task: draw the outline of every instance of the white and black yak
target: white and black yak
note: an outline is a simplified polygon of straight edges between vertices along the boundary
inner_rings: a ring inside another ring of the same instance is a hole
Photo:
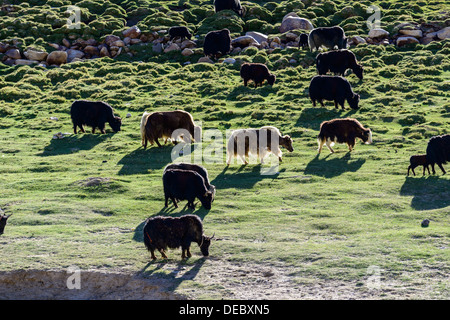
[[[319,53],[316,58],[316,65],[319,75],[324,75],[328,72],[332,72],[336,75],[344,76],[347,69],[351,69],[356,76],[361,80],[363,79],[363,68],[361,64],[359,64],[354,53],[346,49],[339,49],[341,50],[336,50]]]
[[[179,217],[167,217],[159,216],[147,219],[143,229],[143,233],[144,243],[147,249],[151,253],[151,257],[154,261],[156,257],[153,251],[158,250],[161,254],[162,258],[166,259],[167,257],[165,251],[169,248],[175,249],[181,247],[182,251],[182,258],[191,257],[190,248],[191,243],[194,242],[198,244],[203,255],[208,257],[211,240],[215,236],[208,237],[203,234],[203,226],[199,216],[189,214]]]
[[[348,80],[340,76],[319,75],[312,78],[309,88],[309,96],[315,108],[317,100],[324,107],[323,100],[329,100],[334,101],[335,107],[337,109],[339,104],[343,110],[344,108],[344,104],[346,99],[351,109],[358,109],[359,99],[360,101],[360,96],[353,92],[351,85]]]
[[[435,136],[430,138],[427,146],[426,153],[428,164],[430,164],[432,169],[432,173],[435,174],[434,166],[436,163],[445,175],[446,172],[443,165],[450,161],[450,134],[445,135]]]
[[[322,27],[313,29],[309,34],[308,41],[311,52],[317,50],[322,46],[324,46],[331,50],[336,47],[339,49],[347,49],[347,41],[344,30],[338,26],[332,27]]]
[[[320,126],[320,131],[318,137],[318,153],[320,153],[324,144],[327,146],[331,153],[335,153],[332,147],[334,143],[347,144],[350,152],[352,151],[356,142],[356,138],[361,139],[366,144],[372,143],[372,134],[371,130],[362,126],[360,122],[355,119],[349,118],[342,119],[335,119],[322,122]]]
[[[282,136],[280,132],[276,127],[270,126],[264,126],[259,129],[239,129],[232,132],[227,144],[227,165],[231,164],[232,157],[237,157],[238,155],[244,164],[248,164],[246,158],[251,154],[258,157],[263,164],[264,157],[268,154],[272,153],[277,156],[280,162],[282,161],[282,153],[280,146],[285,147],[289,152],[293,152],[293,139],[288,135]]]
[[[194,201],[197,197],[205,209],[210,210],[212,202],[213,202],[214,194],[211,190],[206,187],[204,178],[199,173],[190,170],[172,169],[168,169],[163,172],[163,185],[165,200],[165,207],[168,207],[169,198],[177,209],[178,207],[177,201],[182,200],[188,200],[187,207],[191,209],[195,209]]]
[[[95,128],[99,128],[99,129],[103,135],[105,132],[105,124],[107,121],[115,133],[116,132],[120,131],[122,122],[120,117],[114,115],[112,107],[107,103],[99,101],[76,100],[72,105],[70,110],[74,133],[77,134],[77,127],[79,127],[81,132],[85,132],[83,125],[86,125],[92,127],[92,133],[95,133]]]

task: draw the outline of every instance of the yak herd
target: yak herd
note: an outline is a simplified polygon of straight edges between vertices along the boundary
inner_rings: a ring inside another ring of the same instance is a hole
[[[364,68],[357,62],[355,55],[347,48],[347,40],[343,29],[339,26],[313,29],[309,34],[300,35],[299,47],[309,47],[312,52],[326,46],[329,50],[318,54],[316,58],[316,66],[318,74],[310,80],[309,95],[314,107],[317,101],[324,107],[323,100],[334,101],[335,107],[344,109],[345,100],[352,109],[358,109],[360,96],[353,92],[351,85],[345,77],[345,73],[349,68],[362,81]],[[201,219],[191,213],[177,218],[160,216],[147,219],[143,230],[144,244],[151,254],[151,259],[157,259],[153,251],[158,250],[163,258],[167,258],[165,252],[167,248],[182,248],[182,258],[191,257],[190,246],[192,242],[197,243],[203,255],[207,256],[212,237],[204,236]],[[195,209],[195,199],[199,199],[206,211],[210,209],[216,193],[216,187],[210,184],[206,169],[199,165],[182,163],[167,165],[162,174],[165,208],[170,200],[174,206],[178,208],[178,201],[187,200],[188,209]],[[261,162],[268,153],[273,153],[282,162],[281,146],[292,152],[293,142],[290,136],[281,134],[279,130],[272,126],[264,126],[258,129],[238,129],[233,132],[227,143],[227,166],[231,163],[232,157],[239,157],[245,165],[249,162],[245,159],[251,154],[257,156]],[[140,124],[141,142],[144,148],[154,143],[161,147],[159,139],[163,139],[165,144],[169,138],[175,144],[180,137],[186,142],[194,141],[196,127],[192,115],[185,111],[174,111],[143,113]],[[325,144],[332,154],[334,143],[347,144],[350,152],[354,148],[357,137],[367,144],[372,143],[372,132],[355,119],[347,118],[322,121],[317,139],[319,154]],[[121,130],[121,119],[113,114],[113,109],[106,103],[81,100],[73,103],[70,109],[74,133],[85,132],[83,125],[91,127],[94,134],[97,127],[104,134],[107,121],[115,133]],[[423,175],[430,164],[435,175],[434,164],[438,165],[445,175],[443,164],[450,160],[450,135],[434,136],[429,141],[425,155],[417,155],[411,156],[407,174],[416,167],[423,165]],[[208,32],[204,42],[204,55],[216,57],[227,54],[232,49],[229,29]],[[240,74],[245,86],[252,80],[256,86],[261,86],[265,80],[272,86],[276,79],[275,74],[270,73],[266,65],[257,63],[245,63],[241,65]],[[238,0],[215,0],[216,11],[229,9],[241,16],[246,12]],[[192,34],[184,27],[172,27],[169,31],[170,38],[191,38]],[[0,215],[0,234],[2,233],[8,216]],[[261,146],[260,141],[267,141]]]

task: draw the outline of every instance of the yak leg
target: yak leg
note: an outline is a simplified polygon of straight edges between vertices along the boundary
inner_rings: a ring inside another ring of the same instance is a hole
[[[423,175],[425,175],[425,168],[428,170],[428,174],[430,175],[430,173],[429,166],[427,165],[425,166],[424,165]]]
[[[313,108],[314,107],[316,107],[316,100],[312,99]]]
[[[151,258],[152,260],[156,260],[157,259],[154,253],[154,249],[150,249],[151,254]]]
[[[241,160],[244,164],[248,164],[247,160],[246,160],[244,155],[239,155],[239,156]]]
[[[162,147],[158,140],[159,139],[155,139],[155,141],[159,148],[161,148]]]
[[[439,168],[442,170],[443,174],[446,174],[446,172],[443,167],[441,163],[438,163]]]
[[[331,141],[329,138],[325,141],[327,142],[325,143],[327,147],[330,151],[332,153],[334,153],[334,151],[331,146]]]
[[[170,198],[173,203],[176,209],[177,207],[178,209],[178,205],[176,200],[172,195]]]
[[[321,153],[322,148],[325,143],[325,140],[318,138],[318,153]]]
[[[431,164],[432,169],[432,173],[433,175],[436,174],[434,166],[434,162],[433,164]]]
[[[163,249],[158,249],[158,250],[160,253],[162,257],[162,258],[167,259],[168,258],[165,253]]]
[[[84,133],[85,133],[85,128],[84,130],[83,125],[78,125],[80,129],[81,132]]]

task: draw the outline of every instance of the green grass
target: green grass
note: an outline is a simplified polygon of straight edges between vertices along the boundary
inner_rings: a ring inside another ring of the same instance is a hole
[[[161,173],[170,160],[171,146],[144,149],[140,145],[139,121],[143,111],[183,109],[190,112],[203,129],[219,129],[224,139],[227,130],[272,124],[294,139],[294,153],[285,151],[278,175],[262,176],[258,164],[225,166],[225,153],[220,163],[204,163],[218,192],[210,212],[198,206],[194,212],[203,219],[206,234],[220,238],[211,245],[211,259],[238,265],[252,264],[285,270],[291,278],[290,285],[313,285],[317,281],[340,281],[364,284],[368,267],[375,265],[384,270],[384,281],[399,281],[412,292],[411,298],[448,298],[450,181],[448,175],[422,176],[420,167],[416,169],[417,177],[406,177],[410,155],[424,154],[428,139],[434,135],[449,133],[450,77],[449,40],[406,48],[361,45],[352,49],[365,67],[364,81],[360,81],[353,75],[347,76],[355,91],[361,94],[360,110],[336,110],[331,102],[324,107],[313,108],[307,94],[309,80],[317,73],[312,63],[300,64],[315,57],[310,52],[289,49],[276,51],[272,54],[241,55],[236,58],[249,61],[265,58],[269,67],[278,76],[275,85],[256,89],[242,86],[238,66],[193,64],[182,67],[182,60],[166,61],[160,56],[138,61],[117,61],[106,58],[67,65],[60,68],[0,67],[0,208],[12,216],[0,240],[2,255],[1,271],[21,269],[62,269],[74,264],[83,269],[102,269],[127,272],[143,272],[149,277],[161,277],[174,280],[174,291],[195,291],[194,296],[219,298],[225,295],[227,288],[192,280],[182,284],[158,263],[152,263],[142,241],[143,222],[150,216],[161,215],[179,216],[191,211],[164,207]],[[60,140],[51,139],[56,132],[72,133],[69,109],[73,100],[82,98],[109,102],[123,119],[123,130],[115,135],[107,126],[107,135],[71,134]],[[374,144],[370,145],[359,144],[348,154],[346,145],[337,145],[333,155],[325,148],[318,157],[316,139],[321,121],[347,116],[356,118],[373,131]],[[193,267],[195,272],[215,273],[214,269],[200,257],[198,248],[194,245],[192,259],[181,263],[179,250],[169,252],[168,265]],[[278,59],[295,57],[299,63],[289,67],[277,64]],[[106,178],[98,186],[86,186],[87,179],[95,177]],[[422,10],[429,13],[442,4],[429,4]],[[431,220],[429,228],[421,228],[420,223],[425,217]],[[429,288],[417,283],[418,278],[428,281]],[[392,294],[401,299],[403,290],[399,289]],[[189,1],[193,11],[197,1]],[[201,147],[205,151],[209,144],[205,141]],[[401,3],[392,2],[392,6],[402,7]]]

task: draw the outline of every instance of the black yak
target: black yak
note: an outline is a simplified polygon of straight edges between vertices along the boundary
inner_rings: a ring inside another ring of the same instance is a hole
[[[4,229],[7,223],[8,218],[13,214],[8,215],[4,215],[0,213],[0,234],[1,236],[4,232]]]
[[[204,256],[208,256],[210,243],[214,236],[208,237],[203,234],[203,226],[199,216],[189,214],[179,217],[165,217],[159,216],[147,219],[144,226],[143,231],[144,243],[147,249],[151,253],[151,257],[154,261],[156,257],[153,251],[158,250],[164,259],[168,258],[165,253],[168,247],[174,249],[181,247],[182,249],[182,258],[191,257],[190,246],[192,242],[196,242],[199,246],[201,251]]]
[[[242,6],[239,0],[216,0],[214,1],[215,11],[216,13],[223,10],[231,10],[235,12],[241,17],[245,14],[245,10]]]
[[[204,42],[204,56],[212,56],[216,58],[221,55],[225,55],[231,51],[231,40],[230,31],[227,29],[223,29],[218,31],[211,31],[206,34]]]
[[[214,197],[216,190],[215,186],[210,184],[207,169],[202,166],[196,164],[184,163],[172,163],[174,164],[170,164],[165,167],[164,172],[168,170],[173,169],[187,170],[194,171],[201,175],[204,180],[205,185],[207,189],[211,191],[213,194],[213,200],[211,201],[214,201]]]
[[[105,132],[105,124],[107,121],[115,133],[116,132],[120,131],[121,126],[122,122],[120,117],[114,116],[113,110],[111,106],[105,102],[97,101],[78,100],[72,103],[70,112],[73,125],[74,133],[77,134],[77,127],[79,127],[81,132],[85,132],[83,125],[86,125],[92,127],[92,133],[95,133],[95,128],[99,128],[102,134],[106,133]]]
[[[344,76],[347,69],[351,69],[359,79],[363,80],[363,67],[357,62],[356,57],[353,52],[346,49],[341,49],[339,50],[329,51],[327,52],[319,53],[316,58],[316,65],[319,75],[325,75],[328,71],[332,72],[336,75]]]
[[[168,169],[163,172],[163,184],[165,199],[165,207],[168,207],[168,198],[172,201],[175,207],[178,208],[177,200],[188,200],[187,206],[191,209],[195,209],[195,203],[194,205],[195,198],[198,198],[205,209],[210,210],[213,199],[213,192],[206,187],[204,178],[197,172],[188,170],[172,169]]]
[[[302,49],[307,47],[308,45],[308,35],[309,34],[304,33],[300,34],[299,41],[299,48],[302,47]]]
[[[176,27],[171,27],[168,32],[169,32],[170,40],[171,41],[175,38],[179,37],[182,40],[186,39],[184,38],[191,39],[192,35],[187,28],[188,27],[182,26],[174,26]]]
[[[242,129],[234,130],[229,139],[227,145],[227,165],[231,164],[232,157],[239,156],[244,164],[248,163],[245,157],[247,157],[251,154],[259,157],[262,164],[264,158],[268,153],[272,153],[278,157],[279,161],[282,161],[282,153],[280,146],[285,147],[289,152],[293,152],[292,139],[289,135],[282,136],[279,130],[272,126],[264,126],[259,129]],[[275,142],[276,146],[272,145],[272,142]]]
[[[266,65],[259,63],[245,63],[241,65],[240,71],[240,75],[244,81],[244,86],[246,86],[249,80],[253,81],[256,87],[261,86],[262,88],[262,84],[266,79],[269,85],[273,85],[276,79],[276,76],[270,73]]]
[[[313,29],[309,34],[308,41],[311,52],[312,51],[318,50],[321,46],[325,46],[329,49],[334,49],[336,45],[338,49],[347,49],[347,40],[345,36],[344,30],[338,26],[332,27],[322,27]]]
[[[161,145],[158,140],[160,138],[165,139],[165,144],[169,138],[175,145],[178,138],[183,137],[184,142],[189,142],[195,138],[195,130],[201,130],[200,127],[196,127],[191,114],[182,110],[174,110],[176,111],[156,112],[150,113],[144,112],[140,123],[141,139],[142,145],[146,148],[149,141],[152,146],[155,141],[159,148]],[[176,130],[179,130],[177,135],[173,137],[172,136]]]
[[[409,176],[409,173],[411,169],[415,177],[415,172],[414,170],[417,166],[422,165],[423,167],[423,175],[425,175],[425,169],[429,170],[428,171],[428,174],[430,174],[430,172],[426,155],[414,155],[410,157],[410,164],[408,168],[407,176]]]
[[[431,137],[429,141],[427,146],[426,153],[428,163],[430,164],[432,169],[432,173],[435,174],[434,166],[436,163],[445,175],[446,171],[443,167],[443,164],[446,164],[450,159],[450,133],[445,135]]]
[[[366,144],[372,143],[372,134],[371,130],[362,126],[360,122],[355,119],[349,118],[342,119],[335,119],[328,121],[321,122],[318,138],[318,153],[320,153],[324,144],[327,146],[331,153],[335,153],[332,147],[335,143],[345,143],[348,145],[349,151],[352,151],[356,142],[356,138],[361,139]]]
[[[312,102],[314,107],[316,106],[316,100],[324,107],[323,100],[329,100],[334,101],[334,103],[337,109],[339,104],[343,110],[344,108],[344,104],[346,99],[351,109],[358,109],[358,105],[360,97],[358,94],[354,93],[350,84],[346,79],[340,76],[334,76],[321,75],[313,77],[310,83],[309,90],[309,96]]]

